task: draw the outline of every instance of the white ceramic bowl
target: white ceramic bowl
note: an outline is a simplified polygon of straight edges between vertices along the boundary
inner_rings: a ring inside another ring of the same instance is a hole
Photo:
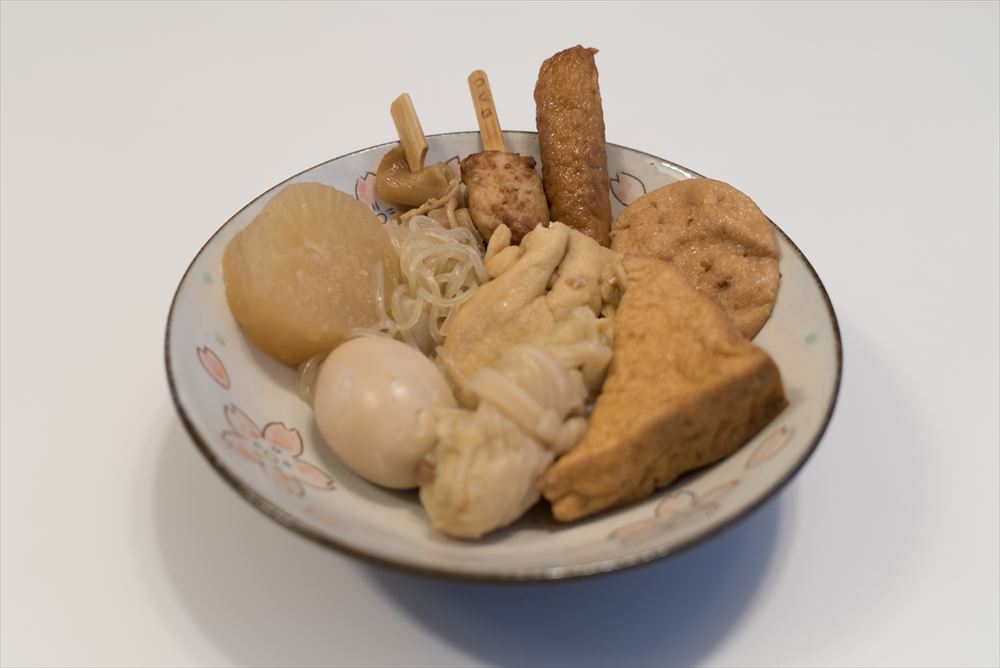
[[[555,524],[543,503],[514,525],[473,543],[448,539],[429,528],[415,493],[394,492],[371,485],[344,467],[322,441],[308,406],[296,395],[296,372],[268,358],[245,339],[227,307],[221,274],[221,257],[228,240],[249,223],[275,193],[291,182],[321,182],[357,196],[382,218],[393,215],[392,207],[374,199],[374,172],[389,143],[336,158],[305,171],[268,190],[227,221],[199,251],[180,282],[169,313],[166,334],[166,366],[171,392],[179,414],[195,443],[224,481],[271,519],[316,542],[356,556],[416,572],[484,580],[551,580],[603,573],[670,555],[732,525],[781,489],[801,467],[817,445],[831,417],[838,392],[841,373],[841,343],[834,311],[817,274],[786,234],[778,230],[782,282],[772,317],[754,341],[775,357],[784,381],[790,404],[763,432],[726,460],[688,476],[642,502],[568,525]],[[700,175],[667,161],[636,150],[609,144],[607,148],[614,214],[638,195],[666,184]],[[429,137],[428,161],[446,161],[456,170],[459,158],[480,150],[479,133],[462,132]],[[536,133],[505,132],[510,150],[538,156]]]

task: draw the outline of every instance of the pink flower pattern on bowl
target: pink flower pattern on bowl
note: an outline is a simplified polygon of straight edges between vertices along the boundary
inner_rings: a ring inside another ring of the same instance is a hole
[[[766,437],[758,444],[748,459],[745,466],[748,470],[757,466],[770,459],[778,453],[790,440],[794,432],[794,427],[783,425],[777,429]]]
[[[297,429],[291,429],[279,422],[269,422],[261,429],[241,410],[234,403],[224,406],[225,417],[230,429],[222,432],[222,438],[228,447],[249,461],[258,465],[275,485],[294,496],[304,496],[303,483],[317,489],[328,490],[335,488],[333,479],[320,469],[300,459],[303,452],[303,444],[301,436]]]
[[[647,192],[645,186],[641,180],[634,176],[625,172],[618,172],[610,181],[611,192],[622,205],[627,206],[633,201]]]
[[[342,534],[348,530],[343,523],[336,518],[330,511],[322,507],[313,505],[306,505],[303,509],[304,514],[331,532],[338,534]]]
[[[453,175],[456,180],[461,180],[460,158],[456,155],[449,159],[445,162],[446,166],[450,169]]]
[[[202,366],[212,379],[216,381],[222,388],[228,390],[231,385],[229,376],[224,365],[216,353],[206,346],[196,348],[198,358]]]
[[[804,257],[784,235],[778,234],[785,297],[776,306],[766,346],[796,392],[794,424],[782,429],[788,415],[720,465],[710,466],[692,479],[636,504],[560,530],[554,540],[548,521],[537,526],[529,519],[494,539],[475,544],[439,539],[418,510],[403,513],[397,503],[382,504],[362,489],[342,485],[335,468],[327,468],[323,442],[310,440],[315,431],[293,427],[309,423],[306,406],[290,404],[289,388],[272,375],[251,348],[220,299],[219,264],[229,233],[211,237],[182,279],[171,308],[167,331],[166,362],[172,397],[197,447],[248,501],[288,527],[323,544],[412,570],[470,578],[513,580],[548,580],[613,570],[666,555],[724,526],[776,492],[809,456],[830,420],[840,382],[840,341],[829,299]],[[616,211],[658,187],[697,176],[669,163],[630,149],[608,145],[609,192]],[[268,192],[270,196],[292,181],[322,182],[353,195],[383,221],[399,214],[392,204],[375,197],[375,173],[384,148],[351,154],[298,175]],[[430,150],[433,156],[456,156],[445,161],[453,176],[460,176],[459,157],[482,149],[479,134],[471,132],[429,137]],[[512,150],[524,154],[538,154],[535,133],[504,133]],[[249,225],[267,196],[238,212],[225,227],[230,233]],[[734,492],[721,484],[739,478]],[[405,503],[420,509],[413,497]]]
[[[379,219],[381,222],[385,222],[396,214],[394,207],[384,205],[378,202],[375,197],[375,192],[376,174],[372,172],[368,172],[358,177],[355,184],[355,198],[363,203],[367,204]]]
[[[624,542],[628,542],[642,538],[656,530],[682,526],[714,515],[720,508],[719,500],[738,486],[740,480],[734,479],[710,489],[700,495],[688,489],[681,489],[666,496],[657,506],[652,517],[632,522],[610,532],[609,538]]]

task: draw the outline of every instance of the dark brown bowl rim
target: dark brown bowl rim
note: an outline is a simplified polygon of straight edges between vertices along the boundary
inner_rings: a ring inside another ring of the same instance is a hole
[[[551,582],[605,574],[652,563],[696,547],[745,520],[785,488],[811,457],[828,428],[838,400],[843,368],[843,353],[840,329],[834,308],[824,284],[808,259],[786,233],[771,221],[775,228],[806,266],[820,290],[832,325],[836,354],[836,376],[830,402],[819,429],[807,450],[795,465],[759,498],[725,521],[680,543],[659,549],[655,548],[633,555],[584,564],[523,569],[485,573],[474,573],[420,566],[369,553],[325,535],[300,522],[261,496],[233,475],[213,453],[185,410],[180,400],[172,369],[170,351],[170,335],[177,298],[195,263],[205,249],[228,224],[267,193],[305,173],[332,162],[363,153],[391,147],[399,142],[392,141],[347,153],[305,169],[269,188],[241,208],[213,233],[190,262],[174,293],[168,313],[165,335],[165,365],[171,397],[182,423],[196,446],[216,472],[242,497],[264,514],[286,528],[322,546],[379,566],[385,566],[408,573],[452,580],[495,583],[514,582]],[[643,151],[608,142],[607,145],[642,155],[695,177],[703,175],[678,164]],[[428,139],[451,136],[479,134],[476,130],[429,134]],[[531,131],[504,131],[505,135],[538,135]]]

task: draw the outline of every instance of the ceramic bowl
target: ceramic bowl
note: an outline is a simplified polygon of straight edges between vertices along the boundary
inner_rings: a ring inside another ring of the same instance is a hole
[[[416,572],[481,580],[552,580],[603,573],[663,558],[733,525],[781,489],[802,466],[817,445],[832,415],[841,376],[841,345],[834,311],[817,274],[786,234],[777,229],[782,280],[773,315],[754,341],[772,354],[782,374],[790,404],[765,430],[727,459],[688,476],[641,502],[571,524],[556,524],[543,502],[512,526],[474,543],[452,540],[430,529],[415,492],[396,492],[376,487],[350,472],[322,442],[308,405],[296,395],[296,372],[268,358],[247,341],[227,308],[220,261],[228,240],[249,223],[275,193],[292,182],[320,182],[354,195],[383,220],[395,214],[392,206],[374,198],[374,171],[390,143],[354,152],[313,167],[273,187],[238,212],[209,239],[183,275],[170,309],[166,333],[166,365],[172,399],[196,446],[224,481],[271,519],[311,540],[354,556]],[[614,215],[636,197],[661,186],[700,175],[673,163],[636,150],[609,144],[607,149]],[[429,137],[428,162],[444,161],[457,171],[459,158],[480,150],[479,133],[463,132]],[[538,156],[536,133],[505,132],[510,150]]]

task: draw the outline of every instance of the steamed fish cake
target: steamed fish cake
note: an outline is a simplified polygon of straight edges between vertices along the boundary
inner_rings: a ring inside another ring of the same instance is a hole
[[[273,197],[251,223],[229,242],[223,256],[223,275],[229,308],[249,339],[269,355],[287,364],[298,364],[319,353],[325,353],[346,339],[351,328],[367,326],[379,320],[376,306],[377,276],[380,268],[384,294],[390,294],[399,281],[398,258],[382,225],[365,205],[329,186],[315,183],[290,184]]]
[[[698,177],[664,186],[637,199],[619,214],[612,236],[612,249],[623,253],[653,256],[673,264],[692,285],[715,300],[740,332],[749,339],[755,336],[770,316],[779,286],[778,252],[772,224],[749,197],[726,183]]]

